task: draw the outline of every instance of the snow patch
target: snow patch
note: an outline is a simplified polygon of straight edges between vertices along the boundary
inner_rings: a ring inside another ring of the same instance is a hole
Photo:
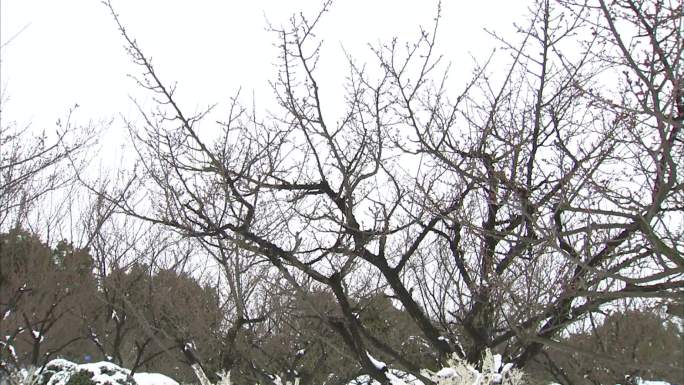
[[[494,372],[499,373],[502,365],[502,359],[501,355],[497,354],[495,356],[494,354],[492,358],[493,360],[493,368],[492,368]]]
[[[455,369],[450,367],[445,367],[447,368],[442,368],[442,369],[435,373],[435,376],[442,378],[450,378],[456,376],[457,374]]]
[[[9,344],[7,344],[7,348],[8,348],[11,355],[15,362],[18,362],[18,358],[16,352],[16,351],[13,345]]]
[[[380,361],[376,359],[368,352],[365,353],[375,368],[381,371],[382,371],[386,370],[387,366],[385,363]]]
[[[159,373],[134,373],[133,378],[138,385],[178,385],[178,382],[169,377]]]

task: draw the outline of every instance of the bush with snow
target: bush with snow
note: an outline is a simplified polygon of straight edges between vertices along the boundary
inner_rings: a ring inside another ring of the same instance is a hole
[[[523,385],[523,371],[512,367],[511,363],[503,364],[501,355],[492,355],[488,349],[482,363],[482,369],[478,370],[466,361],[454,355],[448,362],[447,366],[436,372],[425,369],[421,370],[421,375],[439,385]],[[387,365],[372,358],[373,363],[379,368],[383,368],[392,385],[426,385],[414,376],[401,371],[387,368]],[[370,376],[364,375],[353,380],[347,385],[379,385],[377,381],[373,380]]]
[[[437,372],[432,372],[424,369],[421,374],[439,385],[523,385],[523,372],[513,367],[511,363],[503,364],[502,359],[500,355],[494,355],[487,349],[483,358],[481,371],[479,371],[467,362],[454,355],[448,362],[449,366],[442,369]]]
[[[79,365],[64,359],[56,359],[47,363],[42,369],[36,368],[29,368],[18,370],[8,377],[7,385],[180,385],[175,380],[162,374],[156,373],[136,373],[132,375],[128,369],[122,368],[110,362],[103,362],[83,364]],[[5,381],[0,379],[0,385],[5,385]]]
[[[43,385],[136,385],[135,381],[130,374],[129,370],[120,367],[110,362],[102,362],[77,365],[65,360],[60,360],[56,364],[54,359],[45,366],[46,370],[50,370],[54,367],[59,370],[48,378],[47,375]]]

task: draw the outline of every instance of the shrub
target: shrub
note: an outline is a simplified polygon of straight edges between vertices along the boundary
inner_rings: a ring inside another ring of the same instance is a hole
[[[94,385],[92,378],[93,374],[86,371],[80,371],[71,375],[66,385]]]

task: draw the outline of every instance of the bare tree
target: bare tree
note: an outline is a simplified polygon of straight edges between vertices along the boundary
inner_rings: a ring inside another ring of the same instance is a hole
[[[79,155],[92,143],[95,132],[94,126],[81,126],[74,122],[72,117],[77,105],[68,112],[65,120],[59,119],[53,134],[46,130],[38,131],[29,125],[21,128],[17,122],[0,120],[0,229],[6,231],[10,229],[28,225],[27,220],[32,209],[40,205],[39,199],[62,188],[73,185],[74,175],[71,171],[73,166],[82,168]]]
[[[368,323],[356,313],[355,300],[383,291],[408,314],[442,363],[454,354],[477,363],[488,348],[494,348],[522,367],[546,347],[563,347],[554,337],[573,323],[620,298],[681,298],[683,268],[681,227],[684,186],[678,173],[682,163],[682,72],[681,3],[660,0],[646,3],[628,1],[587,3],[541,0],[534,5],[528,27],[520,28],[521,43],[497,37],[510,55],[499,60],[507,66],[501,77],[494,73],[496,57],[475,68],[475,75],[462,92],[453,94],[446,88],[448,67],[435,52],[439,11],[432,31],[421,30],[417,42],[404,46],[395,41],[371,48],[378,62],[374,71],[349,59],[345,112],[339,122],[329,122],[317,80],[320,43],[313,32],[331,3],[312,18],[297,15],[286,29],[273,29],[280,48],[278,75],[272,85],[282,113],[263,119],[234,101],[220,127],[223,133],[218,140],[208,140],[199,127],[212,108],[189,116],[175,100],[176,87],[165,84],[112,9],[132,60],[143,69],[138,81],[160,103],[152,112],[140,108],[143,124],[128,122],[139,156],[138,175],[111,202],[131,216],[168,227],[213,247],[218,262],[237,249],[236,260],[223,266],[245,271],[266,265],[304,299],[312,282],[327,289],[336,300],[336,311],[315,314],[338,334],[361,372],[387,384],[387,368],[372,357],[379,357],[421,378],[418,365],[369,332]],[[142,191],[150,200],[147,206],[136,204]],[[240,309],[236,324],[250,318]]]
[[[49,341],[44,343],[47,331],[58,329],[70,315],[75,294],[64,291],[65,281],[59,288],[57,280],[67,278],[69,274],[55,272],[56,267],[48,261],[52,246],[68,254],[81,254],[62,241],[56,230],[71,208],[67,191],[75,186],[71,167],[82,168],[80,156],[92,142],[94,133],[93,127],[82,127],[72,122],[72,114],[75,108],[70,110],[66,119],[58,122],[54,134],[44,130],[39,132],[29,125],[22,127],[16,122],[5,120],[7,95],[3,93],[0,97],[0,233],[3,239],[0,243],[0,283],[0,327],[14,340],[30,338],[33,347],[30,362],[40,363],[53,354],[76,342],[77,336],[70,341],[55,337],[66,344],[60,347]],[[0,345],[0,353],[8,363],[17,364],[14,342],[7,340]],[[29,250],[10,249],[22,242],[35,245]],[[12,265],[16,253],[23,253],[24,265]],[[40,245],[40,240],[53,235],[49,245]],[[27,272],[34,272],[36,277],[26,276]],[[38,277],[46,278],[46,282],[41,282]],[[32,337],[30,331],[36,331]]]
[[[437,236],[435,247],[421,252],[440,268],[417,267],[416,282],[423,282],[421,295],[434,307],[445,328],[450,322],[462,327],[469,338],[468,357],[474,361],[486,346],[503,346],[516,363],[523,366],[560,330],[606,303],[625,297],[681,297],[682,280],[681,229],[670,224],[680,220],[682,185],[677,172],[681,164],[681,99],[680,92],[682,41],[678,33],[682,3],[655,2],[651,4],[621,3],[574,4],[540,1],[529,28],[521,29],[522,45],[498,38],[510,50],[512,63],[502,82],[483,76],[473,82],[469,91],[450,104],[444,89],[430,87],[424,74],[433,67],[427,58],[417,78],[396,64],[396,50],[393,45],[378,54],[395,82],[403,120],[414,130],[404,150],[419,155],[424,163],[432,165],[421,173],[422,185],[442,187],[423,191],[420,197],[428,202],[433,218],[425,228]],[[436,294],[432,280],[419,279],[426,271],[442,284]],[[635,38],[628,48],[622,40],[629,33]],[[443,203],[452,201],[461,206],[455,210]],[[616,30],[616,17],[627,31]],[[649,37],[649,30],[655,26],[658,36]],[[434,43],[426,40],[428,53]]]

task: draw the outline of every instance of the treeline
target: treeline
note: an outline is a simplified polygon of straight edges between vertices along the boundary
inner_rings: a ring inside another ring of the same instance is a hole
[[[228,368],[237,383],[247,383],[274,374],[291,379],[298,377],[311,384],[326,382],[332,376],[340,383],[345,383],[361,374],[343,342],[320,318],[320,314],[341,317],[331,294],[324,291],[308,293],[305,301],[291,291],[283,290],[269,301],[265,317],[230,324],[232,303],[219,293],[219,284],[208,279],[202,283],[181,268],[160,268],[136,261],[101,272],[88,250],[76,249],[64,241],[52,247],[42,242],[39,237],[20,228],[0,235],[0,334],[6,337],[0,342],[0,369],[7,374],[19,368],[42,366],[53,358],[64,358],[77,362],[109,361],[133,371],[150,371],[164,373],[184,382],[196,382],[187,356],[188,346],[210,376]],[[376,297],[356,301],[355,310],[368,325],[373,337],[400,351],[409,359],[415,359],[427,368],[438,368],[435,354],[423,340],[407,315],[393,306],[389,298],[380,294]],[[236,332],[245,325],[250,326],[240,333]]]
[[[187,368],[181,362],[179,345],[194,340],[204,349],[213,349],[207,342],[214,339],[221,328],[222,312],[218,295],[211,287],[202,285],[188,274],[171,269],[159,269],[138,261],[103,272],[96,269],[94,258],[86,250],[74,248],[65,241],[51,247],[43,243],[38,237],[23,230],[17,229],[0,236],[0,308],[3,314],[0,324],[0,331],[5,338],[0,344],[0,360],[3,371],[30,366],[39,367],[54,358],[65,358],[78,362],[110,361],[127,368],[160,371],[189,381]]]
[[[182,382],[196,382],[190,353],[214,379],[217,372],[230,368],[235,383],[247,383],[274,375],[291,380],[297,377],[306,384],[345,383],[361,375],[351,352],[329,324],[322,321],[320,315],[342,318],[333,295],[323,289],[308,293],[305,300],[281,291],[271,300],[265,317],[231,323],[229,315],[233,304],[220,293],[220,283],[207,279],[202,282],[178,267],[164,268],[136,261],[101,272],[88,250],[76,249],[64,241],[49,247],[35,235],[19,228],[0,236],[0,334],[0,368],[6,375],[18,368],[39,367],[56,357],[78,362],[109,361],[133,371],[164,373]],[[627,375],[631,378],[657,378],[677,382],[677,374],[666,371],[635,369],[610,357],[623,357],[648,367],[654,363],[676,365],[684,352],[684,333],[677,324],[665,321],[654,312],[643,309],[624,312],[616,311],[584,330],[567,335],[564,341],[580,349],[601,354],[603,359],[589,359],[577,352],[545,352],[526,369],[529,379],[535,382],[561,381],[568,384],[597,383],[617,383]],[[378,292],[374,297],[354,299],[354,312],[367,327],[368,337],[398,352],[406,359],[432,370],[439,369],[438,355],[429,345],[406,313],[398,309],[391,297]],[[238,334],[241,324],[248,324],[246,330]],[[392,360],[381,352],[378,357]]]

